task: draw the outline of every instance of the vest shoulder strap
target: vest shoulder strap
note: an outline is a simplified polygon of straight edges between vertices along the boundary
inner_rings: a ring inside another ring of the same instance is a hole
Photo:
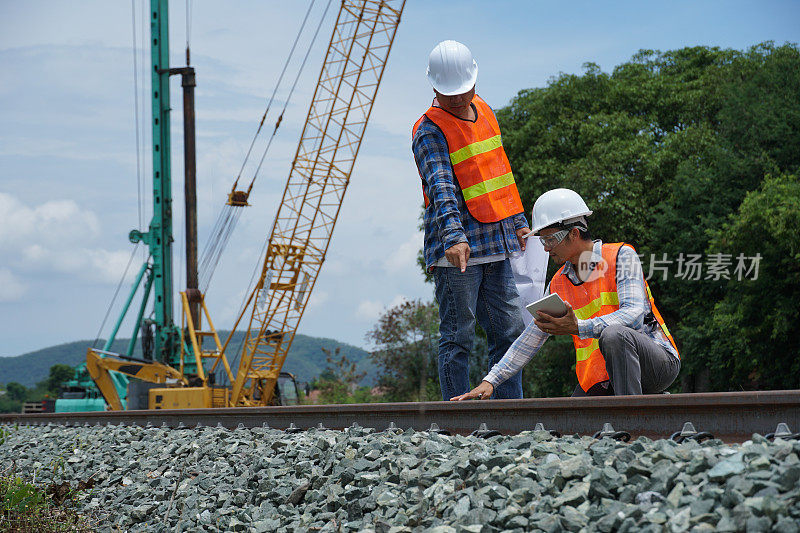
[[[481,98],[476,94],[473,100],[473,104],[474,103],[479,115],[485,118],[490,121],[499,129],[495,114],[492,108]]]
[[[422,122],[426,117],[425,113],[413,124],[412,131],[412,139]]]

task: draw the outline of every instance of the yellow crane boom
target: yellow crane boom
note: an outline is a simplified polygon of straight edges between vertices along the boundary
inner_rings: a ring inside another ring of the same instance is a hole
[[[292,166],[268,242],[260,276],[233,328],[249,315],[248,325],[230,400],[232,405],[266,405],[271,402],[276,382],[324,260],[401,16],[406,0],[342,0],[341,6]]]

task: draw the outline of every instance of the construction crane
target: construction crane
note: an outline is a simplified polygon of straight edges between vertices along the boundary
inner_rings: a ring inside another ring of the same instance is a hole
[[[245,318],[248,324],[231,395],[231,405],[269,405],[277,380],[325,258],[388,57],[406,0],[343,0],[341,6],[278,211],[272,228],[259,278],[232,330]]]
[[[168,187],[169,167],[168,149],[157,159],[155,153],[168,146],[168,75],[182,74],[186,109],[187,86],[194,87],[194,71],[188,67],[176,70],[167,68],[166,0],[151,0],[153,48],[154,123],[167,131],[154,129],[154,206],[160,206],[148,233],[131,232],[131,241],[144,241],[151,248],[151,262],[144,265],[137,278],[137,285],[148,272],[144,299],[133,337],[138,333],[150,288],[155,279],[156,311],[155,351],[158,361],[143,361],[107,352],[114,335],[103,350],[88,349],[86,366],[112,409],[121,408],[118,389],[107,376],[112,370],[167,387],[148,387],[149,408],[215,407],[269,405],[288,374],[281,370],[324,261],[406,0],[342,0],[292,166],[267,244],[258,280],[248,296],[224,346],[220,341],[197,284],[196,253],[187,247],[187,261],[193,256],[195,269],[187,262],[187,290],[181,292],[182,326],[171,323],[171,281],[166,274],[171,256],[171,211],[160,200],[170,200]],[[235,331],[243,320],[248,324],[235,373],[226,355]],[[237,190],[238,177],[228,197],[227,208],[238,209],[247,206],[253,182],[246,190]],[[212,377],[219,366],[224,370],[231,388],[216,385]],[[206,351],[203,340],[211,338],[214,345]],[[187,219],[187,242],[192,230],[189,226],[197,223]],[[187,216],[194,217],[194,210],[187,202]],[[136,284],[126,305],[126,311],[136,290]],[[192,111],[191,146],[194,140]],[[186,160],[193,174],[193,161]]]

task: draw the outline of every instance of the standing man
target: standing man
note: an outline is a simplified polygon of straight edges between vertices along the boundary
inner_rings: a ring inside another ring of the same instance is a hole
[[[643,275],[639,258],[632,246],[624,243],[604,243],[590,238],[586,217],[592,213],[578,194],[570,189],[554,189],[537,198],[532,214],[533,234],[537,234],[551,258],[562,266],[554,276],[546,292],[558,294],[567,306],[567,313],[560,318],[540,312],[538,317],[513,344],[508,352],[475,389],[454,399],[461,400],[486,397],[507,378],[516,374],[538,351],[550,335],[572,335],[576,353],[576,371],[578,383],[572,396],[627,395],[660,393],[672,384],[680,370],[680,359],[675,343],[655,305],[648,285]]]
[[[412,148],[421,179],[425,204],[424,221],[424,254],[426,269],[432,271],[440,314],[439,375],[443,399],[448,400],[469,390],[469,355],[473,347],[476,319],[488,336],[489,368],[496,364],[524,328],[517,304],[518,295],[509,261],[509,255],[526,247],[524,237],[529,231],[508,159],[502,146],[499,126],[492,110],[474,91],[478,68],[469,49],[461,43],[448,40],[438,44],[430,54],[427,75],[435,94],[432,105],[414,125]],[[493,391],[494,398],[522,398],[521,375],[515,372]]]

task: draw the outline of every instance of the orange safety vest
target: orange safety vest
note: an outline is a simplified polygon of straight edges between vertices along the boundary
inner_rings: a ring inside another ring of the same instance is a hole
[[[557,294],[571,305],[578,319],[588,319],[613,313],[619,309],[619,302],[616,279],[616,271],[618,253],[623,246],[633,247],[624,243],[602,244],[602,257],[607,267],[601,276],[576,285],[563,273],[564,266],[555,274],[550,285],[550,291]],[[599,347],[599,339],[593,338],[583,339],[573,334],[573,339],[576,352],[576,372],[579,384],[584,391],[588,391],[595,384],[609,380],[604,359]],[[656,306],[647,281],[643,280],[653,315],[677,353],[677,347]]]
[[[453,170],[463,194],[467,208],[474,218],[483,223],[496,222],[522,212],[523,208],[508,159],[502,145],[500,129],[492,110],[477,94],[472,101],[477,111],[476,122],[460,119],[438,107],[430,107],[426,112],[414,125],[412,132],[412,139],[422,121],[426,116],[436,124],[444,134],[447,141],[450,159]],[[423,195],[426,207],[430,204],[423,187]]]

